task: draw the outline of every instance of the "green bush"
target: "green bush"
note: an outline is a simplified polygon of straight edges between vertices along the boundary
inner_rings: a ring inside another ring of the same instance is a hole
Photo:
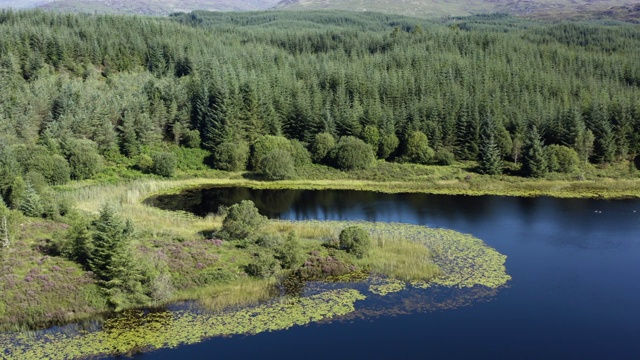
[[[50,176],[45,175],[51,185],[60,185],[65,184],[70,181],[71,173],[71,168],[69,164],[65,158],[59,155],[52,155],[53,171],[48,175]]]
[[[381,135],[378,151],[378,157],[381,159],[387,159],[395,152],[398,147],[400,142],[397,136],[393,133],[391,134]]]
[[[407,161],[420,164],[428,164],[433,158],[435,154],[433,150],[429,146],[428,138],[425,134],[419,131],[415,131],[408,137],[405,150],[404,156]]]
[[[296,173],[295,170],[294,161],[290,153],[284,150],[274,150],[262,158],[257,169],[258,173],[268,180],[284,180],[294,178]]]
[[[579,170],[580,162],[579,156],[574,149],[560,145],[550,145],[545,148],[546,155],[547,154],[549,170],[553,172],[568,173],[576,172]]]
[[[380,141],[380,133],[377,127],[371,125],[367,125],[364,129],[362,135],[363,141],[364,141],[371,146],[376,151],[378,150]]]
[[[198,282],[202,285],[224,284],[233,281],[236,277],[236,275],[228,270],[226,269],[219,268],[215,269],[206,269],[198,273]]]
[[[89,179],[98,173],[102,167],[102,158],[98,153],[94,146],[89,142],[81,141],[76,141],[69,150],[69,162],[71,169],[71,176],[73,179],[80,180]]]
[[[8,194],[8,204],[11,208],[16,210],[20,209],[23,200],[27,189],[27,184],[21,176],[14,177],[14,179],[9,189]]]
[[[342,170],[364,170],[370,168],[376,159],[370,146],[358,138],[348,136],[340,139],[333,152],[333,161],[336,167]]]
[[[268,135],[265,135],[260,137],[253,143],[251,152],[250,163],[251,169],[255,170],[258,168],[263,157],[275,150],[281,150],[285,151],[290,152],[291,148],[291,142],[287,139],[285,137]]]
[[[214,167],[220,170],[237,172],[246,170],[250,150],[248,144],[241,141],[239,142],[226,142],[217,146],[213,154],[214,160]]]
[[[201,138],[200,134],[198,130],[188,130],[183,135],[181,143],[186,147],[195,149],[200,147],[201,143]]]
[[[267,253],[260,253],[254,261],[246,266],[245,270],[248,275],[259,278],[267,278],[275,274],[279,269],[278,261],[271,254]]]
[[[256,245],[260,246],[261,247],[274,249],[282,246],[284,242],[284,240],[280,235],[276,234],[267,234],[260,236],[256,241]]]
[[[162,153],[155,153],[152,158],[153,160],[152,173],[165,177],[172,177],[176,171],[177,165],[177,159],[174,153],[160,152]]]
[[[145,154],[141,154],[136,157],[136,162],[135,167],[140,171],[147,173],[151,172],[151,171],[153,167],[153,159],[149,156]]]
[[[48,184],[57,185],[65,184],[70,181],[71,171],[69,164],[65,158],[59,155],[50,153],[50,150],[44,147],[39,146],[32,148],[24,148],[23,151],[24,152],[22,161],[25,166],[25,172],[36,172],[42,174]]]
[[[450,150],[446,149],[442,149],[435,153],[434,161],[439,165],[447,166],[450,165],[454,164],[455,160],[455,155]]]
[[[339,236],[339,244],[340,248],[354,255],[359,258],[361,258],[367,255],[371,247],[371,239],[369,233],[361,227],[357,226],[352,226],[344,229]]]
[[[302,247],[300,240],[295,232],[291,232],[287,237],[283,245],[278,252],[281,265],[283,269],[294,269],[300,266],[304,260],[303,256]]]
[[[324,132],[316,135],[313,142],[311,146],[311,155],[313,162],[318,163],[323,163],[327,162],[327,158],[333,148],[335,147],[336,143],[335,138],[330,133]]]
[[[13,149],[4,143],[4,141],[0,141],[0,197],[4,197],[7,201],[9,198],[9,193],[15,178],[19,176],[21,172],[21,168],[14,153]]]
[[[25,181],[33,187],[38,193],[42,193],[48,186],[47,180],[45,178],[41,173],[34,171],[29,171],[25,176]]]
[[[253,202],[248,200],[244,200],[238,204],[235,204],[226,209],[227,214],[224,219],[221,231],[221,235],[227,239],[234,240],[240,240],[245,239],[250,236],[254,236],[259,235],[267,221],[266,217],[259,214],[258,210]]]
[[[290,141],[290,148],[289,146],[291,157],[293,158],[295,167],[302,167],[310,165],[312,163],[310,154],[304,145],[299,141],[294,139]]]

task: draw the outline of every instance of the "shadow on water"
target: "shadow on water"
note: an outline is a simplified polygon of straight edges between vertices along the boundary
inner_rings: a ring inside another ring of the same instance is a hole
[[[625,229],[638,225],[628,221],[630,217],[640,217],[640,208],[637,201],[631,200],[610,201],[585,199],[524,198],[489,196],[478,197],[423,194],[390,194],[366,191],[334,190],[275,190],[213,187],[190,189],[180,194],[162,195],[147,199],[144,203],[167,210],[182,210],[201,216],[216,212],[221,205],[228,206],[244,200],[252,200],[262,214],[272,218],[286,220],[358,220],[378,222],[397,222],[448,228],[473,234],[484,239],[481,229],[487,224],[492,224],[493,228],[487,229],[488,233],[496,230],[495,226],[516,227],[523,232],[538,233],[537,241],[542,240],[558,247],[596,248],[625,247],[629,242],[624,238],[607,236],[614,230]],[[515,240],[526,241],[527,237],[518,236]]]

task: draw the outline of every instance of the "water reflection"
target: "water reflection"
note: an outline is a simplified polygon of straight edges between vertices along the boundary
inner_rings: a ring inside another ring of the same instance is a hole
[[[241,188],[214,188],[190,189],[179,195],[164,195],[149,199],[146,203],[168,210],[184,210],[200,216],[216,212],[220,205],[230,205],[245,200],[253,200],[261,213],[271,218],[290,220],[361,220],[377,222],[399,222],[455,229],[464,232],[470,232],[479,237],[501,231],[511,233],[514,241],[545,241],[557,247],[573,247],[585,249],[597,249],[618,248],[628,246],[629,238],[610,236],[615,231],[632,231],[640,229],[640,207],[637,200],[619,200],[615,202],[587,199],[520,198],[491,196],[476,197],[422,194],[390,194],[362,191],[334,190],[272,190]],[[535,239],[524,234],[537,234]]]

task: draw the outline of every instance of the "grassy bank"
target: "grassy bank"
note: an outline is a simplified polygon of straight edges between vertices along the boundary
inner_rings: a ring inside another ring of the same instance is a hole
[[[479,175],[471,171],[473,164],[460,163],[449,167],[384,163],[380,162],[375,168],[363,171],[343,172],[322,166],[310,166],[299,170],[297,180],[269,182],[252,179],[251,174],[202,170],[179,173],[177,178],[169,180],[151,177],[113,183],[91,181],[75,182],[57,189],[58,193],[70,200],[81,212],[95,214],[106,202],[114,205],[119,216],[133,220],[136,230],[132,246],[141,259],[144,266],[166,268],[172,279],[171,291],[148,304],[155,306],[177,300],[206,298],[211,307],[218,308],[258,302],[273,296],[273,283],[245,277],[243,269],[252,259],[251,253],[232,244],[212,246],[203,242],[210,233],[221,226],[223,218],[212,216],[203,218],[180,212],[170,212],[147,206],[141,202],[154,194],[178,192],[187,188],[202,186],[239,186],[275,189],[337,189],[366,190],[392,193],[403,192],[416,192],[440,194],[577,197],[588,198],[620,198],[640,196],[640,179],[624,164],[604,169],[589,168],[581,182],[555,174],[543,179],[527,179],[511,175],[493,176]],[[50,245],[63,238],[68,226],[63,222],[54,222],[21,217],[13,247],[3,251],[3,275],[0,280],[5,300],[0,301],[0,317],[3,323],[24,326],[80,319],[108,309],[95,281],[75,263],[48,253]],[[374,248],[367,261],[348,260],[359,266],[403,280],[412,280],[425,274],[436,274],[437,270],[418,261],[428,256],[414,243],[381,242],[378,238],[375,243],[385,245]],[[282,234],[295,229],[306,242],[307,255],[317,249],[324,256],[329,256],[325,248],[311,240],[337,238],[336,229],[305,225],[273,224],[269,232]],[[232,281],[227,283],[211,283],[200,274],[212,269],[223,269]],[[399,267],[403,263],[411,266]]]
[[[39,357],[55,352],[70,355],[93,355],[108,352],[125,353],[151,347],[158,348],[183,343],[192,343],[211,336],[273,330],[345,314],[353,310],[353,301],[363,298],[358,292],[321,295],[320,299],[338,299],[349,294],[344,308],[339,303],[325,312],[299,314],[300,309],[316,300],[285,301],[285,305],[258,305],[279,295],[274,291],[277,280],[287,272],[261,279],[247,276],[245,270],[260,250],[256,245],[211,239],[212,231],[221,228],[223,218],[218,216],[199,217],[183,212],[170,212],[144,205],[142,200],[155,194],[179,191],[187,187],[213,185],[242,186],[310,187],[329,188],[354,185],[348,181],[328,180],[313,182],[295,181],[268,183],[244,179],[236,173],[224,178],[200,178],[169,180],[142,179],[120,184],[74,184],[57,190],[73,202],[82,213],[96,214],[105,203],[113,204],[119,216],[132,220],[136,230],[131,247],[139,266],[163,269],[170,277],[168,291],[145,305],[154,307],[181,300],[198,300],[205,307],[240,321],[238,327],[222,328],[214,318],[189,313],[163,315],[159,321],[141,321],[140,326],[114,331],[93,333],[87,337],[60,335],[55,340],[9,335],[0,335],[0,343],[11,352],[6,356]],[[423,288],[435,285],[459,288],[481,287],[493,289],[501,287],[510,279],[504,267],[505,257],[473,237],[455,232],[409,225],[342,222],[293,222],[269,221],[264,230],[266,234],[285,236],[293,232],[300,238],[308,276],[317,279],[344,272],[364,273],[374,277],[368,292],[379,297],[411,286]],[[51,251],[70,229],[65,223],[20,217],[20,230],[13,246],[3,253],[3,274],[0,279],[4,297],[0,302],[0,321],[6,330],[79,320],[104,312],[109,308],[96,279],[78,265]],[[342,229],[356,224],[371,234],[372,246],[368,256],[358,258],[333,246]],[[281,323],[252,328],[241,322],[244,306],[255,306],[267,314],[284,314]],[[157,334],[184,330],[187,325],[191,330],[172,342]],[[105,340],[111,350],[85,346],[94,339]],[[140,329],[147,335],[134,341],[131,336]],[[363,187],[374,186],[375,182],[361,182]]]
[[[163,181],[143,180],[138,183],[134,181],[134,188],[126,194],[132,201],[139,198],[138,193],[147,195],[151,192],[176,192],[185,188],[203,185],[238,186],[265,189],[331,189],[375,191],[389,193],[430,193],[434,194],[479,196],[488,195],[529,197],[546,196],[562,198],[640,198],[640,171],[633,169],[628,162],[623,162],[603,168],[588,167],[580,173],[568,174],[551,173],[543,178],[527,178],[516,175],[480,175],[475,170],[476,163],[470,162],[460,162],[450,166],[423,165],[380,162],[375,167],[365,170],[344,172],[322,165],[312,165],[297,169],[297,175],[293,180],[273,181],[262,181],[250,173],[231,173],[212,170],[197,170],[180,172],[175,180]]]

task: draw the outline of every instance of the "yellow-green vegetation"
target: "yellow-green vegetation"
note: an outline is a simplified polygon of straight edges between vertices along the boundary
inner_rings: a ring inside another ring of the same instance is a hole
[[[106,322],[102,331],[78,336],[57,334],[33,338],[24,335],[0,337],[0,344],[7,348],[10,356],[25,359],[46,357],[50,354],[65,354],[61,357],[89,356],[106,353],[120,353],[192,343],[214,336],[275,330],[341,315],[354,311],[353,302],[363,298],[355,289],[326,293],[307,298],[281,298],[277,304],[269,303],[274,297],[275,278],[270,276],[260,279],[246,276],[245,268],[255,260],[257,251],[264,251],[265,244],[208,239],[212,231],[220,228],[224,222],[220,216],[199,217],[182,212],[169,212],[143,205],[142,200],[154,194],[178,191],[186,187],[215,183],[219,185],[255,184],[246,180],[225,179],[199,180],[141,181],[117,185],[68,186],[58,190],[85,212],[97,213],[105,202],[111,203],[120,215],[131,220],[137,229],[131,246],[141,266],[167,275],[158,286],[160,290],[148,305],[158,305],[179,300],[197,299],[206,308],[220,315],[201,315],[185,312],[168,315],[156,314],[149,317],[126,317]],[[267,236],[265,243],[296,234],[301,252],[307,260],[299,267],[319,270],[327,281],[349,282],[362,281],[363,274],[374,274],[369,291],[379,296],[401,291],[408,284],[424,288],[436,285],[460,288],[483,287],[497,289],[509,280],[504,264],[506,257],[488,247],[478,239],[452,231],[411,225],[357,222],[300,222],[268,221],[262,230]],[[364,229],[372,238],[366,255],[359,257],[339,249],[339,236],[342,230],[354,226]],[[106,309],[95,282],[87,282],[79,292],[93,294],[94,312]],[[65,314],[64,321],[78,319],[92,313],[89,309],[82,312]],[[26,288],[17,286],[14,291],[21,296]],[[23,246],[40,251],[31,243],[23,241]],[[12,310],[4,305],[4,315]],[[257,317],[261,321],[244,322]],[[74,271],[82,274],[81,269],[76,266]],[[354,278],[343,274],[357,274]],[[53,236],[49,230],[45,235]]]
[[[531,197],[547,196],[561,198],[640,198],[640,178],[637,171],[630,172],[628,162],[612,165],[606,168],[598,169],[590,167],[580,174],[550,174],[540,179],[506,175],[482,175],[472,171],[477,164],[473,162],[460,162],[449,166],[402,164],[379,161],[374,167],[364,170],[344,172],[324,166],[312,165],[299,169],[297,178],[292,180],[274,181],[269,182],[252,180],[240,173],[225,173],[212,170],[190,173],[198,178],[166,181],[152,180],[142,180],[131,182],[132,188],[141,190],[155,188],[157,192],[178,192],[183,189],[195,186],[236,186],[260,189],[294,189],[321,190],[325,189],[373,191],[388,193],[429,193],[433,194],[478,196],[487,195]],[[106,189],[123,187],[116,185],[104,185]],[[135,189],[131,194],[135,198]]]
[[[0,336],[0,347],[5,348],[5,357],[28,360],[33,359],[83,358],[109,354],[129,354],[136,351],[175,347],[179,345],[196,343],[211,337],[240,334],[254,334],[269,331],[275,331],[345,315],[355,310],[355,301],[364,300],[365,296],[353,289],[326,292],[305,298],[291,299],[271,304],[218,314],[198,314],[190,312],[169,312],[152,313],[146,316],[135,312],[107,321],[101,331],[86,334],[68,335],[60,333],[34,337],[27,335],[10,338]]]
[[[182,212],[168,212],[142,204],[143,199],[153,194],[178,191],[187,187],[209,184],[255,186],[282,186],[294,183],[264,183],[240,179],[139,180],[126,184],[81,185],[77,183],[59,189],[61,194],[75,203],[80,210],[96,214],[104,203],[111,203],[120,217],[132,220],[136,230],[131,246],[141,266],[154,271],[164,271],[167,275],[158,285],[161,291],[154,295],[148,305],[159,305],[173,301],[206,298],[210,307],[219,309],[269,299],[274,288],[264,280],[255,280],[244,275],[244,267],[253,261],[251,250],[240,248],[229,242],[215,243],[204,235],[222,226],[222,218],[214,216],[203,218]],[[364,269],[389,277],[405,281],[428,281],[437,276],[436,282],[446,285],[471,286],[478,284],[498,287],[507,280],[493,275],[504,271],[504,258],[483,245],[481,241],[452,232],[402,225],[360,224],[372,233],[373,245],[367,257],[358,260],[335,251],[329,254],[330,247],[321,245],[338,238],[340,230],[346,227],[347,223],[323,223],[317,222],[295,223],[270,222],[265,232],[285,235],[295,230],[301,239],[305,255],[317,252],[320,266],[328,265],[342,268],[328,276],[341,275],[344,270]],[[92,281],[93,289],[86,289],[89,305],[73,311],[55,310],[52,321],[68,321],[84,317],[94,312],[106,310],[104,301],[100,301],[100,295]],[[26,231],[18,245],[44,259],[62,259],[43,255],[34,245],[37,241],[59,237],[52,231],[38,237]],[[475,261],[468,269],[483,269],[491,263],[493,267],[485,272],[491,276],[478,281],[464,273],[465,261]],[[34,324],[50,316],[52,312],[45,309],[36,311],[25,302],[30,311],[21,311],[32,319],[26,322]],[[11,293],[20,298],[31,299],[26,286],[17,286]],[[22,281],[28,271],[38,265],[32,264],[16,276]],[[12,308],[5,306],[3,321],[7,321]],[[72,266],[51,264],[65,270]],[[431,240],[412,241],[420,238]],[[74,265],[80,275],[81,270]],[[38,305],[45,302],[37,300]]]
[[[394,279],[376,279],[369,287],[369,291],[375,294],[382,296],[392,293],[398,292],[406,288],[406,283],[402,281]]]
[[[511,278],[506,272],[505,264],[506,256],[488,246],[481,240],[469,235],[446,229],[435,229],[422,226],[395,223],[341,222],[304,221],[306,222],[280,222],[275,225],[282,230],[290,229],[295,227],[303,234],[312,234],[321,238],[335,238],[341,229],[355,224],[369,231],[374,241],[370,256],[360,259],[357,264],[371,269],[376,273],[392,278],[410,282],[417,287],[424,287],[428,284],[462,288],[468,288],[480,285],[491,288],[498,288],[506,284]]]

